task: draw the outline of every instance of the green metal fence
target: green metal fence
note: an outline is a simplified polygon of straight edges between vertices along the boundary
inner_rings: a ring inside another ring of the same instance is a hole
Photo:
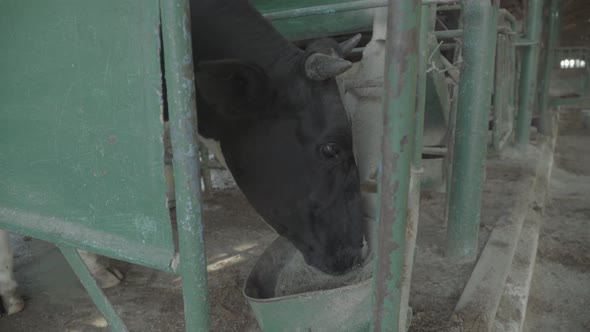
[[[18,0],[0,2],[0,29],[11,32],[0,34],[4,51],[0,53],[0,90],[4,91],[0,116],[0,227],[57,244],[114,331],[126,331],[124,324],[93,279],[74,247],[123,260],[182,275],[187,331],[208,331],[207,275],[200,211],[200,177],[194,85],[182,83],[193,80],[192,64],[182,60],[192,58],[190,41],[183,34],[190,30],[188,0],[141,0],[85,2],[61,0],[38,4],[33,8]],[[388,9],[388,25],[383,117],[382,165],[378,189],[380,198],[373,284],[373,331],[404,331],[416,234],[405,230],[416,229],[427,87],[428,37],[449,41],[458,61],[448,62],[447,74],[457,82],[449,88],[449,125],[453,129],[448,157],[452,166],[448,191],[448,255],[457,259],[475,257],[490,114],[493,122],[492,146],[499,150],[509,142],[516,127],[516,141],[521,147],[528,143],[538,68],[542,0],[530,0],[525,40],[517,41],[515,19],[499,7],[499,1],[465,0],[458,6],[447,6],[457,1],[439,0],[284,1],[256,0],[257,7],[292,41],[371,30],[374,7]],[[161,112],[164,102],[152,91],[162,92],[165,77],[174,163],[174,181],[178,229],[174,229],[164,203],[166,192],[163,159]],[[460,10],[461,22],[458,29],[434,32],[433,16],[436,10]],[[519,90],[517,86],[517,47],[525,48]],[[76,22],[81,20],[94,23],[81,30]],[[178,252],[173,241],[173,231],[178,231]],[[559,13],[558,0],[552,0],[554,13]],[[547,88],[544,84],[541,98],[546,98]],[[579,58],[588,59],[587,49]],[[541,99],[542,112],[548,104]]]
[[[2,99],[0,117],[0,227],[57,244],[113,330],[126,331],[125,326],[92,277],[75,248],[83,249],[110,257],[182,275],[187,331],[202,331],[208,328],[206,273],[200,215],[199,181],[194,100],[194,92],[181,79],[192,80],[192,64],[177,67],[193,50],[183,37],[183,31],[190,31],[187,1],[111,1],[89,2],[60,0],[49,3],[6,1],[0,2],[0,40],[4,46],[0,59]],[[164,130],[161,122],[163,81],[160,54],[163,46],[165,57],[174,158],[180,251],[176,252],[173,237],[175,230],[165,203],[164,148],[161,140]],[[161,24],[167,27],[163,36],[159,37]]]

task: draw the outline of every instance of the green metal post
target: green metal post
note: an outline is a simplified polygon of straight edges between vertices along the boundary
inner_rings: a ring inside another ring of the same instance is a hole
[[[78,252],[75,248],[63,245],[57,245],[71,267],[78,277],[80,281],[99,310],[107,321],[111,330],[115,332],[127,332],[128,330],[120,317],[99,286]]]
[[[168,98],[171,138],[173,150],[177,217],[180,259],[179,267],[183,285],[184,311],[187,331],[209,331],[209,311],[207,299],[207,265],[203,235],[203,226],[201,218],[201,203],[196,108],[193,62],[190,33],[190,13],[188,0],[170,0],[161,2],[161,8],[166,86]]]
[[[543,0],[529,0],[528,5],[528,12],[526,26],[526,39],[534,43],[525,48],[522,64],[522,71],[520,83],[520,100],[516,126],[515,140],[518,147],[522,147],[527,146],[529,142],[529,135],[532,116],[536,96],[537,80],[537,76],[539,57],[540,39],[542,28],[542,18]]]
[[[401,280],[404,273],[404,257],[410,171],[413,152],[416,97],[418,45],[421,7],[421,0],[390,0],[388,10],[385,67],[384,107],[383,111],[384,125],[382,143],[382,160],[379,185],[380,203],[375,236],[376,240],[373,286],[373,319],[371,323],[371,331],[399,331],[399,317],[401,305]]]
[[[426,100],[427,63],[430,55],[428,44],[429,37],[431,37],[434,30],[434,23],[436,12],[436,5],[429,5],[423,7],[421,11],[419,37],[419,49],[416,115],[415,127],[413,137],[414,141],[411,173],[408,194],[408,207],[406,231],[405,232],[405,251],[400,288],[400,305],[398,331],[406,331],[408,326],[408,320],[411,320],[411,311],[408,305],[410,296],[411,280],[415,255],[416,239],[418,227],[421,184],[421,178],[423,173],[422,162],[422,152],[424,125],[424,116]]]
[[[542,77],[540,90],[541,92],[539,109],[540,115],[540,119],[539,128],[541,133],[546,134],[550,133],[551,128],[550,117],[548,106],[549,98],[549,88],[551,81],[551,77],[554,66],[555,58],[555,53],[559,38],[560,6],[560,0],[551,0],[550,9],[550,16],[548,40],[546,46],[546,51],[544,55],[544,65],[542,73]]]
[[[487,132],[491,98],[497,25],[498,0],[491,4],[489,0],[462,0],[464,32],[463,41],[463,64],[459,89],[458,111],[456,115],[456,125],[453,152],[453,166],[449,194],[449,203],[447,211],[448,232],[447,239],[447,254],[452,258],[471,258],[475,256],[477,247],[483,177],[486,153]]]

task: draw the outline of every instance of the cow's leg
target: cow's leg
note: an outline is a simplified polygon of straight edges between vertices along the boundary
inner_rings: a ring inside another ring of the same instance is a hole
[[[8,315],[16,313],[20,311],[24,308],[24,301],[16,292],[17,285],[13,271],[13,253],[10,244],[7,231],[0,229],[0,298],[4,310]]]
[[[95,278],[99,285],[102,289],[113,287],[119,284],[123,278],[123,274],[117,269],[109,265],[107,257],[102,257],[102,263],[101,261],[101,257],[93,253],[88,252],[83,250],[77,250],[88,268],[92,274]]]

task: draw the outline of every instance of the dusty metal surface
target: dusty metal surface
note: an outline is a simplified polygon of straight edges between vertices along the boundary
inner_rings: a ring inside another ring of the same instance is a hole
[[[166,87],[168,94],[168,104],[170,123],[171,142],[173,147],[176,211],[180,255],[179,270],[182,279],[186,331],[205,331],[209,329],[209,311],[207,281],[207,268],[201,211],[201,181],[200,174],[198,133],[191,35],[189,0],[178,0],[176,1],[162,1],[161,8]]]
[[[464,19],[464,30],[462,54],[464,59],[458,94],[458,109],[456,115],[456,127],[454,137],[452,161],[453,166],[448,197],[449,203],[447,214],[448,228],[448,255],[456,259],[474,259],[477,249],[483,175],[486,153],[487,133],[493,78],[495,52],[488,51],[496,48],[498,3],[474,0],[462,2]],[[482,43],[488,47],[481,47]]]
[[[382,161],[380,175],[380,204],[376,240],[374,280],[374,316],[371,328],[375,331],[398,331],[398,326],[401,292],[401,278],[404,274],[403,265],[409,182],[413,148],[413,136],[415,116],[417,74],[417,57],[419,42],[419,29],[421,6],[420,0],[409,0],[407,1],[390,1],[389,5],[387,27],[385,69],[385,97],[383,110],[384,128],[382,143]]]
[[[0,227],[54,242],[75,246],[109,256],[166,270],[173,255],[172,232],[165,200],[162,133],[163,127],[160,121],[161,74],[158,58],[158,33],[159,18],[158,1],[115,1],[85,2],[61,0],[33,5],[11,0],[0,2],[0,42],[4,45],[0,57],[0,89],[2,93],[0,126]]]

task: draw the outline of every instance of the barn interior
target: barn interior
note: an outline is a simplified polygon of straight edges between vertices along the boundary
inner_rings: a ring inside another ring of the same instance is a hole
[[[546,67],[550,67],[549,107],[554,120],[547,135],[538,128],[543,116],[538,104],[533,112],[528,147],[525,151],[512,146],[515,113],[502,110],[490,116],[480,216],[475,259],[449,259],[447,254],[448,154],[452,129],[448,122],[456,97],[454,75],[460,75],[460,57],[461,37],[447,32],[461,30],[461,17],[456,10],[438,10],[433,26],[438,33],[429,46],[429,88],[446,90],[445,98],[435,92],[427,98],[423,153],[424,171],[419,207],[414,261],[409,291],[407,330],[415,332],[440,331],[589,331],[590,275],[590,233],[587,228],[590,215],[590,16],[590,2],[573,0],[542,1],[540,73]],[[270,304],[283,312],[275,312],[244,289],[255,265],[277,236],[250,205],[233,180],[230,173],[207,150],[201,152],[202,170],[202,215],[206,252],[208,299],[211,331],[275,331],[261,326],[272,320],[281,322],[285,331],[294,330],[287,319],[312,320],[307,314],[285,311],[291,308],[280,299]],[[11,233],[16,278],[27,305],[22,312],[0,318],[0,331],[14,332],[41,331],[93,332],[110,330],[109,325],[55,244],[16,233]],[[120,284],[103,291],[130,331],[185,331],[182,278],[178,275],[114,259],[111,264],[125,275]],[[339,311],[323,314],[312,304],[329,295],[321,291],[309,296],[309,308],[318,314],[312,319],[340,321],[332,324],[332,331],[362,330],[367,326],[352,329],[350,320],[364,321],[370,313],[370,284],[365,280],[367,290],[352,301],[345,293],[332,292],[334,305]],[[513,41],[522,43],[513,60],[523,58],[527,41],[527,18],[534,0],[502,0],[499,6],[515,19]],[[255,5],[272,20],[272,12],[283,12],[290,9],[344,3],[338,0],[298,1],[257,0]],[[360,31],[364,37],[350,59],[358,64],[364,58],[364,49],[372,40],[375,27],[355,27],[356,31],[331,36],[341,41]],[[546,66],[551,17],[556,9],[559,14],[559,31],[551,66]],[[298,45],[305,46],[311,39],[303,33],[295,39]],[[357,99],[344,96],[347,107],[358,107]],[[174,205],[169,203],[171,219],[176,217]],[[354,80],[354,71],[345,78]],[[439,4],[439,9],[449,5]]]

